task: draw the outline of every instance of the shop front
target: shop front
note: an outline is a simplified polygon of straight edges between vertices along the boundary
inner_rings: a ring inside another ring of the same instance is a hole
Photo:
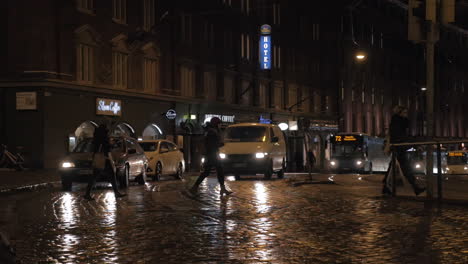
[[[56,168],[67,152],[72,150],[79,141],[93,136],[94,130],[98,125],[103,123],[109,126],[112,135],[124,135],[136,138],[166,138],[170,135],[175,135],[174,121],[166,118],[165,113],[174,106],[173,102],[155,100],[151,98],[143,98],[127,95],[118,95],[52,87],[44,87],[28,88],[17,87],[6,89],[5,121],[8,125],[5,129],[5,136],[3,142],[11,149],[21,146],[24,150],[26,158],[26,166],[32,168]]]

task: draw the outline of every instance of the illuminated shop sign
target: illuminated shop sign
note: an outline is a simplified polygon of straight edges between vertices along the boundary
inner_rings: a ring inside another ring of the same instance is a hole
[[[234,123],[235,115],[225,115],[209,114],[205,114],[204,123],[208,122],[212,119],[210,118],[216,117],[220,118],[221,121],[227,123]]]
[[[261,34],[259,44],[259,50],[260,68],[263,70],[271,69],[271,26],[264,24],[266,25],[262,25],[260,30]]]
[[[96,98],[96,114],[99,115],[117,116],[121,116],[121,110],[122,110],[121,106],[121,102],[120,100],[110,99],[100,98]]]
[[[259,122],[260,123],[266,124],[270,124],[272,123],[271,119],[266,119],[262,117],[264,116],[260,115]]]
[[[452,152],[448,153],[450,155],[448,156],[455,157],[459,157],[464,156],[464,153],[462,152]]]
[[[166,118],[172,120],[176,118],[177,114],[175,110],[174,109],[170,109],[166,112],[165,116],[166,114]]]

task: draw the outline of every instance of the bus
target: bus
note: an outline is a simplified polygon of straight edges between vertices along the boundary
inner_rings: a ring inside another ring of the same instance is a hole
[[[446,170],[445,174],[468,174],[468,152],[466,151],[460,150],[458,151],[448,151],[446,157],[447,155]]]
[[[331,136],[329,140],[330,151],[329,164],[329,169],[334,172],[345,172],[345,171],[361,173],[386,172],[388,168],[390,160],[390,156],[387,156],[384,152],[384,139],[361,133],[340,133]]]

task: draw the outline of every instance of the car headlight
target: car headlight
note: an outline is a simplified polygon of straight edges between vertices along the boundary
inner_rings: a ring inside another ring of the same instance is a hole
[[[203,156],[201,159],[201,160],[202,165],[205,161],[205,158]]]
[[[226,154],[224,153],[219,153],[219,157],[222,159],[225,159],[226,158]]]
[[[257,159],[261,159],[265,157],[265,154],[260,152],[258,153],[256,153],[255,156]]]
[[[361,160],[357,160],[356,163],[356,165],[361,165],[362,163],[362,161]]]
[[[336,166],[337,164],[337,162],[335,161],[330,161],[330,165],[332,166]]]
[[[468,166],[467,168],[465,165],[464,170],[468,170]],[[447,169],[448,171],[448,168]]]
[[[416,170],[417,169],[421,168],[421,166],[418,162],[415,166]]]
[[[75,167],[75,164],[72,162],[62,162],[62,168],[70,168]]]

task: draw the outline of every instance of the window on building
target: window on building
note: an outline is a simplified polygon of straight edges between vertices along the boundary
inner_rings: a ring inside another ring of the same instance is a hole
[[[278,3],[274,3],[273,6],[273,24],[279,25],[281,22],[281,18],[280,20],[281,14],[280,4]]]
[[[185,42],[189,44],[192,42],[192,33],[191,35],[192,29],[192,17],[189,15],[182,14],[181,17],[181,38],[182,42]]]
[[[194,96],[195,86],[195,73],[193,69],[187,66],[182,65],[180,69],[180,81],[181,95],[184,96],[188,97],[192,97]]]
[[[204,24],[204,36],[203,34],[204,39],[204,43],[207,43],[209,48],[214,48],[214,24],[213,24],[206,22]]]
[[[94,4],[94,0],[77,0],[77,6],[78,10],[87,13],[93,13]]]
[[[126,4],[126,0],[113,0],[113,17],[114,21],[121,23],[126,23],[126,9],[127,11]]]
[[[77,81],[81,83],[92,83],[94,80],[94,54],[93,47],[90,45],[83,44],[79,43],[77,47]]]
[[[201,92],[200,96],[211,100],[215,100],[216,98],[216,76],[215,72],[211,71],[205,71],[203,75],[203,84]]]
[[[151,58],[144,58],[143,61],[143,81],[144,91],[150,92],[154,92],[158,89],[159,75],[159,65],[158,60]]]
[[[251,43],[250,36],[247,34],[242,33],[241,36],[241,57],[245,59],[250,60],[251,58]]]
[[[226,103],[233,103],[235,102],[234,98],[235,96],[234,94],[235,82],[234,78],[230,75],[225,75],[224,78],[224,96],[223,94]]]
[[[320,24],[314,23],[312,26],[312,39],[315,40],[319,40],[320,38]]]
[[[281,48],[278,46],[273,46],[273,67],[278,68],[278,69],[281,68]]]
[[[112,56],[113,76],[113,81],[114,87],[119,88],[127,88],[128,66],[128,55],[124,53],[114,51]]]
[[[241,7],[241,12],[248,15],[250,14],[250,0],[242,0],[240,1]]]
[[[154,25],[155,21],[155,4],[154,0],[143,0],[143,29],[149,32]]]

